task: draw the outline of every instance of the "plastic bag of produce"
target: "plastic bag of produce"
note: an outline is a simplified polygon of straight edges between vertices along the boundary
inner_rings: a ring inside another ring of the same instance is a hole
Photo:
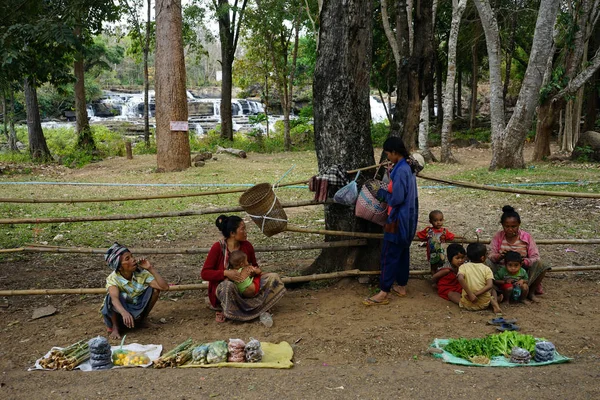
[[[228,347],[226,341],[216,341],[209,344],[208,348],[207,357],[207,364],[214,364],[224,362],[228,361],[227,360]]]
[[[243,340],[239,339],[229,339],[228,348],[229,353],[228,362],[245,362],[245,347],[246,345]]]
[[[246,344],[245,349],[245,358],[247,362],[253,363],[261,361],[264,354],[259,341],[253,338],[250,338],[250,341]]]
[[[207,364],[207,354],[209,349],[209,345],[207,344],[202,344],[202,345],[195,347],[192,352],[192,358],[193,362],[197,363],[202,364],[202,365]]]

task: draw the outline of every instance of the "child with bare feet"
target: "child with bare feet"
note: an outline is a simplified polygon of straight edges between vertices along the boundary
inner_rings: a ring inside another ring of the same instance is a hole
[[[427,227],[417,233],[417,237],[421,240],[426,242],[427,252],[427,259],[430,265],[432,276],[440,267],[444,266],[446,260],[446,256],[443,243],[454,240],[455,235],[444,227],[444,216],[441,210],[434,210],[429,213],[429,220],[432,225]]]
[[[451,301],[456,304],[460,303],[462,291],[462,287],[458,280],[457,275],[460,266],[464,263],[466,256],[466,252],[463,246],[459,244],[453,243],[448,246],[447,253],[448,262],[442,267],[438,269],[436,273],[432,276],[432,280],[437,286],[438,295],[443,299]]]
[[[496,293],[493,287],[493,274],[490,268],[484,264],[486,257],[487,250],[485,245],[481,243],[470,243],[467,248],[467,256],[469,261],[459,267],[458,275],[458,280],[463,288],[459,306],[464,309],[473,311],[486,309],[491,305],[495,314],[500,314],[501,310],[496,299]]]
[[[122,330],[126,327],[130,329],[144,324],[145,319],[157,301],[161,290],[169,290],[167,283],[147,259],[136,260],[128,249],[115,242],[108,250],[104,257],[113,272],[106,279],[107,293],[101,311],[111,339],[120,339]]]
[[[527,298],[529,294],[529,289],[528,282],[529,278],[526,270],[522,266],[523,261],[522,257],[518,252],[512,251],[507,251],[504,255],[505,266],[501,267],[496,273],[494,282],[504,297],[504,302],[508,303],[511,299],[528,304],[532,303]]]
[[[262,273],[261,268],[248,264],[247,256],[244,252],[237,250],[230,253],[229,262],[230,269],[237,269],[241,276],[242,280],[235,283],[242,297],[249,298],[254,297],[257,293],[260,286],[260,277]]]

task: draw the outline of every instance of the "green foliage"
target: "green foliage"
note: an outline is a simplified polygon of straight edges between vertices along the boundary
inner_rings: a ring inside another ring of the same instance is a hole
[[[480,142],[491,142],[491,128],[476,128],[472,130],[469,129],[461,131],[454,132],[454,139],[474,139]]]
[[[311,104],[304,107],[300,110],[298,115],[301,117],[306,118],[313,118],[314,115],[313,110],[313,105],[311,102]]]
[[[496,335],[490,335],[484,338],[464,339],[466,338],[455,339],[451,339],[448,344],[444,347],[444,350],[458,357],[469,360],[471,357],[480,356],[484,356],[490,358],[497,356],[505,356],[510,355],[513,347],[519,347],[524,349],[533,354],[535,352],[536,340],[533,336],[523,334],[513,331],[507,331]]]
[[[594,150],[591,146],[587,145],[586,146],[580,147],[581,146],[576,147],[574,152],[578,155],[577,156],[576,160],[579,162],[588,162],[592,161],[592,156],[594,152]]]
[[[563,66],[559,66],[553,70],[550,81],[540,89],[540,104],[545,102],[556,93],[566,86],[568,83],[569,79]]]
[[[378,123],[371,123],[371,136],[372,142],[374,147],[382,147],[384,142],[387,138],[390,132],[390,128],[388,124],[383,122]]]

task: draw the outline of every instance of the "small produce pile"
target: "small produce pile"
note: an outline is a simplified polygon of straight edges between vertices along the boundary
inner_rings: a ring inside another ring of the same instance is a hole
[[[61,350],[54,349],[47,358],[42,359],[40,362],[41,368],[48,369],[57,370],[59,369],[72,370],[82,363],[88,360],[90,356],[88,341],[84,339],[73,344]]]
[[[215,364],[227,362],[260,362],[264,353],[258,340],[252,338],[247,344],[242,339],[231,339],[227,342],[220,340],[208,343],[194,343],[189,339],[180,344],[154,362],[154,368],[159,368],[176,367],[186,365],[200,365]]]
[[[480,364],[489,364],[491,358],[501,356],[511,359],[511,362],[528,363],[531,359],[533,354],[535,361],[550,361],[554,359],[554,346],[549,342],[538,342],[533,336],[529,335],[521,334],[515,331],[506,331],[500,334],[488,336],[484,338],[466,339],[462,338],[458,339],[451,339],[445,347],[444,350],[455,356]],[[538,349],[538,343],[550,343],[551,347],[547,345],[543,345]]]
[[[123,349],[123,345],[125,341],[126,334],[121,341],[120,348],[112,353],[112,361],[115,366],[120,366],[129,367],[140,366],[145,365],[150,363],[150,359],[145,353],[131,350]]]

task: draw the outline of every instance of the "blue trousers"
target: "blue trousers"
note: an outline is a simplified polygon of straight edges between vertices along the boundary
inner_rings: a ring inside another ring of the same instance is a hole
[[[390,292],[390,291],[395,281],[401,286],[405,286],[408,282],[409,274],[410,256],[409,247],[404,247],[390,241],[384,240],[381,256],[381,264],[380,289],[385,292]]]

